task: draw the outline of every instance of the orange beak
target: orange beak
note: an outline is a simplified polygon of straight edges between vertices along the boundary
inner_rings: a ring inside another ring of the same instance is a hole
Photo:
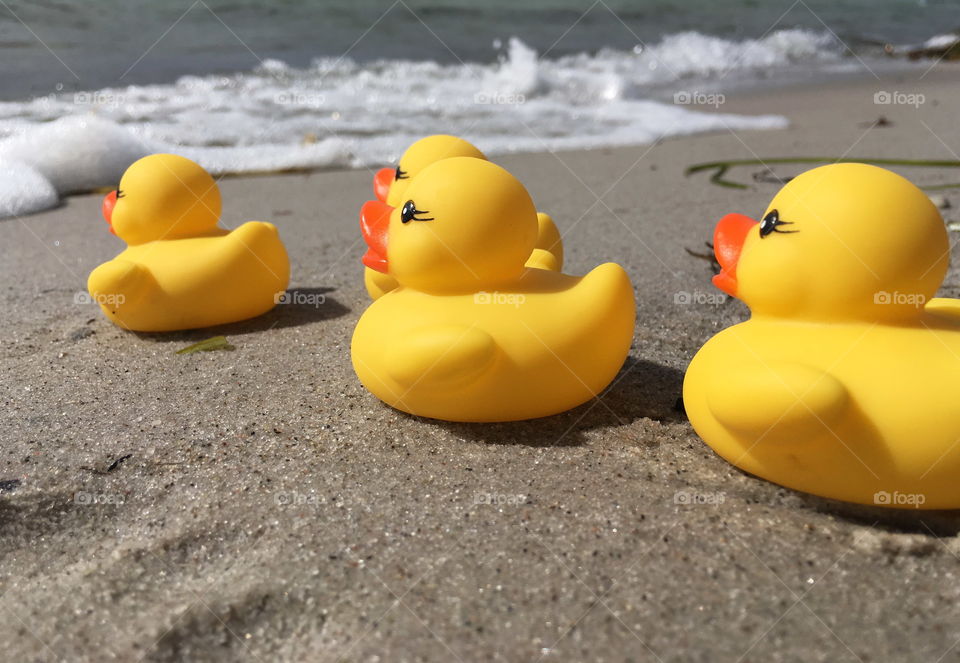
[[[389,193],[390,187],[394,181],[395,177],[395,170],[388,168],[382,168],[374,175],[373,187],[376,198],[381,202],[386,202]]]
[[[117,192],[115,189],[105,197],[102,203],[102,212],[106,221],[110,226],[110,232],[115,235],[117,235],[112,225],[112,216],[114,208],[117,202]]]
[[[360,213],[360,226],[363,237],[368,246],[368,250],[362,259],[363,264],[367,267],[385,274],[388,273],[387,246],[390,217],[394,208],[380,201],[368,201],[362,207]]]
[[[732,213],[723,217],[717,225],[714,234],[714,251],[721,268],[721,272],[713,277],[713,284],[724,292],[732,296],[736,296],[737,285],[736,270],[743,247],[749,232],[759,223],[753,219],[741,214]]]

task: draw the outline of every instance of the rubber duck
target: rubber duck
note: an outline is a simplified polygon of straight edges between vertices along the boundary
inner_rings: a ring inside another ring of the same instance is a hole
[[[243,320],[269,311],[289,282],[289,259],[274,225],[257,221],[246,222],[231,232],[218,226],[222,203],[217,183],[203,168],[188,159],[173,154],[154,154],[134,162],[123,175],[118,188],[105,197],[102,212],[112,232],[129,245],[118,256],[94,269],[87,280],[90,294],[111,321],[128,330],[155,332],[199,328]]]
[[[625,270],[613,263],[603,264],[581,278],[525,265],[538,238],[536,210],[527,190],[504,169],[488,161],[470,157],[444,159],[425,168],[408,187],[402,207],[371,200],[364,207],[362,231],[368,246],[363,265],[396,278],[398,287],[375,300],[360,318],[352,339],[352,365],[364,386],[387,404],[411,414],[445,420],[467,422],[508,421],[540,417],[562,412],[596,397],[615,376],[626,358],[633,337],[635,310],[633,290]]]
[[[476,147],[464,139],[449,135],[432,135],[414,142],[403,154],[396,168],[382,168],[375,174],[373,188],[376,199],[394,207],[402,206],[405,201],[404,195],[411,182],[425,167],[442,159],[454,157],[472,157],[486,160],[486,156]],[[561,236],[551,217],[544,213],[538,213],[538,236],[535,248],[528,260],[528,266],[560,271],[563,265],[563,246]],[[364,272],[365,287],[373,300],[398,286],[396,281],[388,275],[366,268]]]
[[[714,250],[722,271],[713,279],[718,288],[748,304],[752,317],[715,335],[697,352],[686,373],[683,392],[686,411],[696,432],[724,459],[752,474],[793,489],[848,502],[892,507],[938,509],[960,507],[960,417],[960,300],[933,298],[947,271],[950,248],[945,227],[937,208],[922,191],[900,175],[871,165],[846,162],[812,169],[791,180],[774,198],[759,221],[740,214],[726,215],[714,229]]]

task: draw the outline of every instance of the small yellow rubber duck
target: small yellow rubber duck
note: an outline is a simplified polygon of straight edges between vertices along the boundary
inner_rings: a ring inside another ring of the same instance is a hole
[[[170,154],[156,154],[139,159],[124,173],[118,189],[105,197],[102,210],[112,232],[129,245],[117,257],[97,267],[88,277],[88,291],[104,312],[117,326],[136,331],[157,332],[198,328],[244,320],[270,311],[289,282],[289,259],[274,224],[250,221],[231,231],[218,227],[222,202],[217,184],[203,168],[186,158]]]
[[[893,507],[935,509],[960,508],[960,300],[932,299],[947,272],[950,248],[942,217],[927,196],[905,178],[876,166],[845,162],[813,169],[791,180],[775,197],[759,222],[738,214],[726,215],[715,228],[714,249],[722,270],[713,283],[750,306],[751,319],[718,333],[702,347],[689,365],[684,384],[684,404],[694,429],[719,455],[747,472],[791,488],[834,499]]]
[[[537,240],[538,225],[534,204],[525,188],[503,168],[479,158],[459,157],[441,160],[425,168],[404,192],[405,204],[395,208],[376,200],[365,203],[363,233],[369,247],[363,261],[366,266],[396,278],[400,286],[373,302],[358,322],[351,345],[354,369],[365,387],[389,405],[412,414],[453,421],[480,422],[520,420],[556,414],[596,397],[614,378],[626,358],[633,337],[635,310],[633,290],[626,272],[618,264],[603,264],[581,278],[524,265]]]
[[[393,207],[402,206],[405,201],[404,195],[411,182],[424,168],[442,159],[456,157],[472,157],[486,160],[486,156],[477,148],[466,140],[450,135],[432,135],[416,141],[404,153],[395,169],[385,168],[378,171],[374,178],[374,192],[377,199]],[[543,213],[538,213],[538,238],[534,249],[527,261],[527,266],[560,271],[563,265],[563,246],[560,234],[550,216]],[[364,272],[365,287],[373,300],[398,286],[396,281],[388,275],[366,268]]]

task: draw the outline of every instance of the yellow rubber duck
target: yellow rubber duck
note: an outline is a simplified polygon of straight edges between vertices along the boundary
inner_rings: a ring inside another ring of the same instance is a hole
[[[404,194],[405,204],[396,208],[375,200],[365,204],[363,233],[369,248],[363,260],[366,266],[396,278],[400,286],[373,302],[358,322],[351,345],[354,369],[365,387],[389,405],[412,414],[446,420],[472,422],[521,420],[559,413],[591,399],[609,384],[625,361],[633,336],[635,313],[633,290],[625,270],[613,263],[601,265],[582,278],[524,265],[537,240],[538,227],[535,207],[525,188],[503,168],[479,158],[459,157],[441,160],[423,169]]]
[[[722,270],[713,283],[750,306],[752,318],[716,334],[694,356],[684,380],[684,403],[693,428],[718,454],[741,469],[787,487],[838,500],[891,507],[941,509],[960,506],[960,300],[932,299],[947,271],[950,248],[944,224],[936,207],[921,190],[899,175],[871,165],[845,163],[815,168],[790,181],[775,197],[759,222],[738,214],[726,215],[715,229],[714,248]]]
[[[128,330],[155,332],[199,328],[247,319],[269,311],[289,282],[289,259],[274,224],[250,221],[231,231],[218,227],[222,202],[217,184],[203,168],[186,158],[170,154],[155,154],[138,160],[124,173],[118,189],[106,196],[102,211],[113,232],[129,246],[117,257],[95,268],[87,280],[90,294],[111,321]]]
[[[486,156],[477,148],[466,140],[450,135],[432,135],[416,141],[404,153],[395,169],[383,168],[375,174],[373,187],[376,199],[393,207],[402,206],[405,201],[404,195],[411,182],[424,168],[442,159],[456,157],[472,157],[486,160]],[[560,271],[563,265],[563,246],[560,234],[550,216],[543,213],[538,213],[538,236],[535,248],[527,262],[527,266]],[[373,300],[398,286],[396,281],[388,275],[367,268],[364,272],[365,287]]]

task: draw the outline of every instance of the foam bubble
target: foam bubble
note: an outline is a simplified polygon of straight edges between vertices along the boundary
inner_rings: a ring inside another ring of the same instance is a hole
[[[775,31],[762,39],[735,42],[705,35],[695,32],[686,32],[666,37],[662,42],[647,52],[648,59],[654,59],[662,64],[667,73],[674,76],[707,76],[760,71],[775,67],[786,67],[797,62],[816,63],[827,63],[837,61],[840,56],[839,45],[832,36],[801,29]]]
[[[348,165],[351,160],[351,154],[345,142],[336,138],[330,138],[317,143],[292,146],[281,145],[222,147],[172,147],[168,148],[199,163],[212,174],[264,172],[278,172],[302,169],[317,169],[326,168],[336,164]]]
[[[54,207],[59,199],[58,193],[48,179],[32,168],[20,162],[8,162],[0,159],[0,218],[25,215]]]
[[[9,162],[22,162],[47,179],[59,194],[79,192],[116,182],[131,163],[154,150],[129,131],[112,122],[91,116],[73,116],[24,129],[21,133],[0,143],[0,157]]]
[[[955,45],[960,41],[960,35],[953,33],[946,34],[936,35],[924,42],[923,47],[930,49],[945,49]]]

